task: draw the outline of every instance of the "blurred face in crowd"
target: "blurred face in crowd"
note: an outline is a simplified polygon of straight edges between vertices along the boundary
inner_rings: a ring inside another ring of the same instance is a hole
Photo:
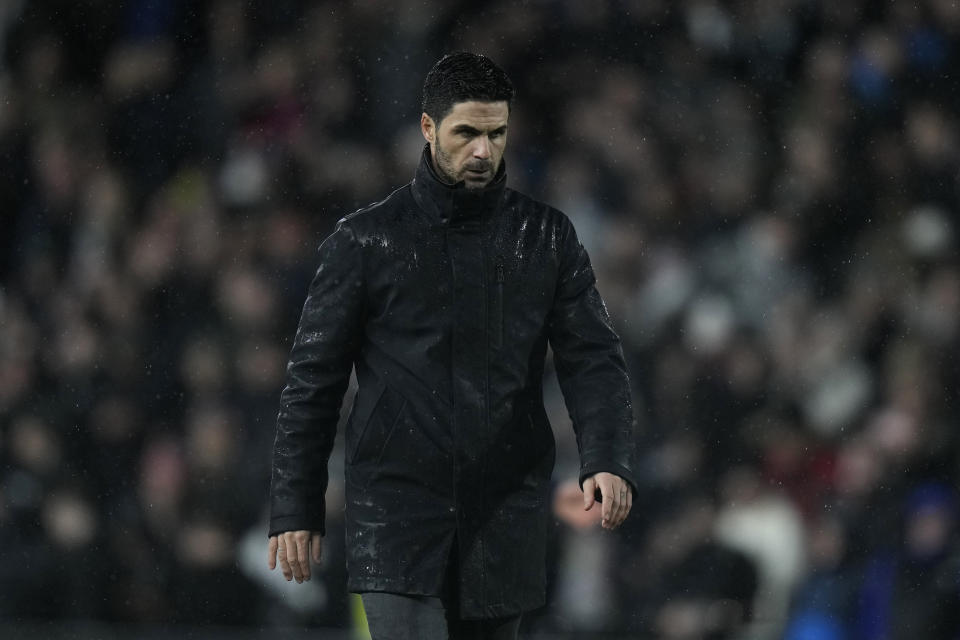
[[[507,126],[509,115],[509,107],[506,101],[492,102],[467,101],[454,104],[450,111],[438,124],[424,112],[421,118],[421,130],[429,144],[434,167],[442,179],[452,184],[463,181],[468,189],[479,189],[489,184],[497,173],[502,160],[507,138]]]

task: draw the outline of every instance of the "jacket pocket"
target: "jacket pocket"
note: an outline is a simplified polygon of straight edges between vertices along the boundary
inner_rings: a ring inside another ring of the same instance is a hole
[[[356,459],[372,418],[380,403],[386,388],[382,382],[378,382],[368,390],[362,389],[356,394],[355,403],[345,429],[345,462],[352,465]]]
[[[357,465],[379,465],[399,422],[402,418],[407,404],[405,398],[388,387],[382,391],[371,415],[357,441],[351,463]]]

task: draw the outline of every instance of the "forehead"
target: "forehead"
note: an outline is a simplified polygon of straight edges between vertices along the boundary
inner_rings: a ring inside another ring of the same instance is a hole
[[[454,104],[450,111],[443,119],[440,124],[441,128],[450,128],[462,125],[467,125],[479,130],[494,129],[507,125],[509,117],[509,107],[506,101],[491,102],[477,101],[465,101]]]

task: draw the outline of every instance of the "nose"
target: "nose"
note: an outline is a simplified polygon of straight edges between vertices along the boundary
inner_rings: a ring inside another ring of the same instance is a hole
[[[490,157],[490,141],[487,135],[480,135],[475,139],[473,149],[473,157],[480,159],[486,159]]]

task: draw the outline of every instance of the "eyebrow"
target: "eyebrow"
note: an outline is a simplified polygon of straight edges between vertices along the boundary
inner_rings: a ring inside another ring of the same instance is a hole
[[[483,132],[466,124],[461,124],[453,127],[452,132],[455,133],[465,133],[476,136],[477,135],[481,135]],[[508,126],[504,125],[490,131],[491,134],[502,133],[506,132]]]

